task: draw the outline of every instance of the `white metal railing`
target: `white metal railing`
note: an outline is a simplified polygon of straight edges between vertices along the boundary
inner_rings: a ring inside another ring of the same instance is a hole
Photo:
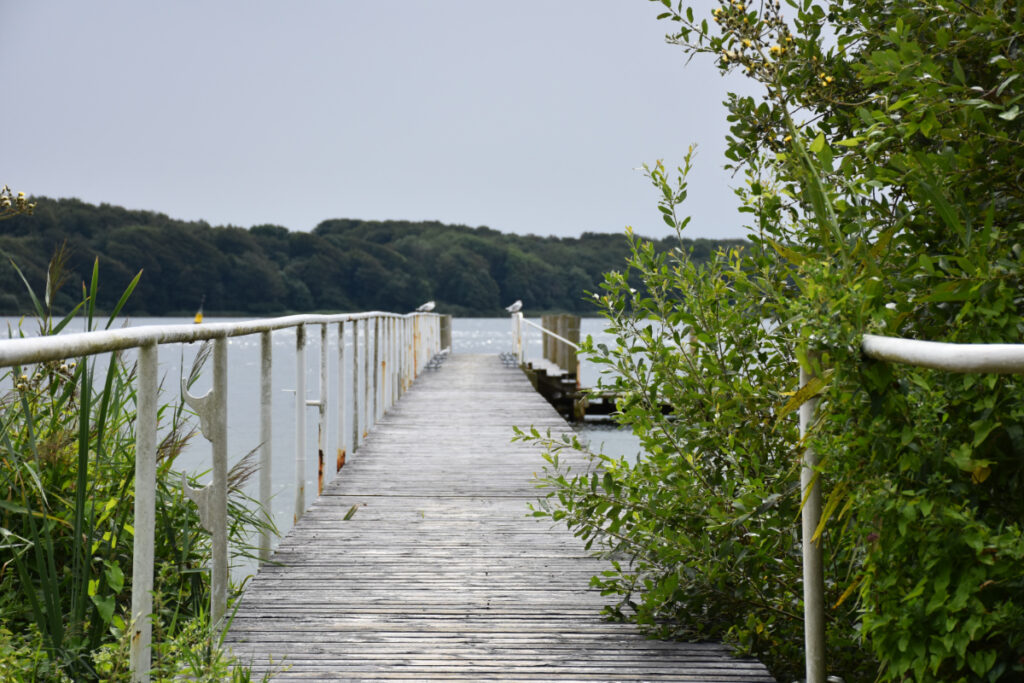
[[[862,353],[871,358],[892,363],[899,363],[960,373],[1024,374],[1024,344],[966,344],[920,341],[893,337],[865,334],[861,342]],[[804,450],[801,477],[801,488],[804,498],[802,510],[802,534],[805,634],[806,683],[826,683],[824,588],[821,543],[812,541],[821,517],[821,486],[815,471],[819,460],[812,448]],[[800,406],[800,437],[804,438],[814,422],[819,400],[811,399]],[[800,384],[804,387],[813,379],[806,370],[801,369]]]
[[[511,314],[513,335],[513,349],[516,355],[517,361],[521,364],[525,359],[525,345],[526,329],[523,324],[533,327],[538,330],[543,334],[551,337],[567,345],[579,352],[580,346],[576,343],[571,341],[542,326],[524,318],[523,312],[515,312]]]
[[[346,326],[350,327],[352,383],[350,413],[352,428],[350,451],[355,452],[368,430],[407,389],[441,347],[441,316],[430,313],[400,314],[369,312],[355,314],[305,315],[227,323],[207,323],[195,325],[158,325],[44,337],[0,340],[0,368],[138,348],[136,455],[134,517],[131,664],[133,681],[150,681],[152,626],[151,622],[154,561],[157,416],[159,402],[158,353],[159,345],[214,340],[212,388],[203,396],[193,396],[182,386],[186,401],[199,416],[201,432],[212,443],[213,483],[198,489],[185,486],[186,493],[198,506],[203,526],[211,533],[211,624],[218,630],[226,609],[228,578],[227,517],[227,338],[259,334],[261,343],[259,500],[265,515],[270,515],[272,443],[271,410],[272,332],[290,328],[296,329],[295,472],[295,522],[305,511],[306,447],[306,407],[318,408],[319,491],[322,487],[328,411],[328,327],[337,324],[338,392],[337,468],[344,463],[344,382]],[[321,334],[319,398],[306,400],[306,327],[319,325]],[[259,540],[259,560],[269,559],[271,538],[266,530]]]

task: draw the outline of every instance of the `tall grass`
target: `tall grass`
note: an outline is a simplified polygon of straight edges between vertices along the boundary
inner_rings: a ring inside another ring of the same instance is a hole
[[[126,680],[127,628],[131,591],[136,401],[134,364],[115,352],[104,370],[91,358],[57,361],[8,370],[2,379],[13,388],[0,401],[0,665],[12,680]],[[154,677],[174,677],[184,667],[194,676],[228,667],[208,635],[209,580],[206,568],[210,552],[209,538],[193,505],[184,499],[174,462],[195,433],[190,416],[180,402],[159,408],[159,428],[164,435],[158,447],[154,611]],[[94,307],[98,285],[98,263],[77,307],[57,321],[51,305],[62,282],[66,253],[61,248],[50,263],[44,297],[40,300],[26,282],[42,335],[57,334],[80,314],[87,330],[98,329]],[[248,538],[266,519],[240,488],[254,469],[248,456],[230,473],[229,534],[235,553],[252,556]],[[140,271],[102,325],[110,328],[139,280]],[[197,354],[186,383],[195,382],[209,353],[206,347]]]

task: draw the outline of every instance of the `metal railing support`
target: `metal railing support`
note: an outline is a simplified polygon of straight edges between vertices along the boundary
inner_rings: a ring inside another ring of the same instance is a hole
[[[130,662],[133,683],[147,683],[150,679],[152,627],[152,596],[154,580],[155,501],[158,395],[159,389],[157,372],[158,360],[158,348],[156,343],[149,343],[139,348],[138,393],[135,465],[134,530],[133,551],[133,573],[131,615]]]
[[[154,572],[157,429],[159,390],[157,361],[159,345],[213,340],[213,387],[201,398],[190,394],[183,377],[181,384],[183,398],[199,417],[201,434],[211,442],[213,457],[213,483],[194,489],[183,474],[183,491],[197,506],[203,527],[210,533],[212,542],[210,615],[214,631],[222,628],[226,610],[228,579],[227,497],[227,350],[229,338],[260,334],[260,466],[259,499],[269,520],[272,489],[272,331],[295,328],[296,332],[296,386],[295,521],[302,516],[305,506],[306,455],[306,405],[320,407],[320,449],[326,444],[327,378],[327,325],[338,322],[338,468],[345,460],[344,426],[345,322],[352,323],[352,378],[351,413],[354,451],[377,410],[389,409],[418,374],[417,354],[425,362],[435,350],[437,320],[425,315],[408,316],[377,313],[310,315],[196,325],[151,325],[111,330],[0,340],[0,368],[135,348],[139,349],[136,417],[133,573],[131,612],[130,664],[133,683],[150,680]],[[320,399],[306,401],[305,327],[310,324],[321,325]],[[369,318],[375,318],[374,358],[381,361],[370,380]],[[259,539],[259,557],[262,563],[269,559],[272,540],[264,532]],[[360,364],[359,321],[363,321],[363,360]],[[418,346],[416,342],[416,329],[424,331]],[[371,404],[369,382],[376,383]]]
[[[404,331],[402,347],[404,372],[402,378],[403,392],[408,390],[410,383],[410,375],[412,371],[411,365],[412,321],[408,319],[404,321]]]
[[[372,426],[372,418],[373,414],[371,401],[372,397],[371,352],[370,320],[368,318],[364,320],[364,330],[363,341],[364,345],[363,356],[363,397],[362,405],[365,413],[364,418],[364,427],[361,436],[364,440]]]
[[[522,323],[524,319],[522,312],[514,312],[511,317],[513,340],[513,350],[518,364],[522,365],[524,358],[524,334],[525,330]]]
[[[359,320],[354,320],[352,324],[352,411],[351,409],[352,420],[351,424],[352,432],[351,453],[356,453],[360,444],[360,413],[359,388],[360,384],[359,377]]]
[[[317,405],[318,411],[318,495],[322,494],[325,475],[325,459],[327,435],[328,380],[328,325],[324,323],[321,327],[319,391],[319,399],[314,402],[307,402]]]
[[[385,322],[387,331],[386,336],[387,342],[385,346],[385,361],[386,365],[384,374],[385,380],[385,392],[387,409],[389,410],[394,403],[394,389],[392,379],[394,365],[391,351],[394,340],[394,319],[388,318]]]
[[[392,358],[392,368],[393,400],[396,401],[401,397],[401,365],[400,360],[401,356],[399,348],[400,344],[401,321],[395,318],[392,322],[392,332],[393,340],[391,352]]]
[[[804,446],[801,473],[801,487],[803,502],[801,510],[802,533],[804,613],[805,619],[805,662],[807,683],[826,683],[824,589],[821,538],[815,540],[814,536],[820,522],[822,503],[821,487],[816,469],[818,458],[812,447]],[[807,438],[815,420],[819,399],[813,398],[804,402],[799,408],[799,420],[801,441]],[[800,369],[800,386],[806,386],[814,377],[805,368]]]
[[[419,349],[421,334],[418,317],[414,316],[410,321],[412,330],[410,350],[411,356],[411,367],[412,371],[410,379],[410,387],[419,371]]]
[[[380,357],[381,347],[380,342],[381,326],[379,317],[374,317],[374,324],[373,361],[373,423],[376,424],[380,416],[380,394],[382,382],[380,378]]]
[[[212,512],[212,531],[211,622],[216,630],[222,627],[227,603],[228,577],[227,498],[227,337],[215,339],[213,355],[214,366],[211,425],[213,430],[212,448],[213,452]]]
[[[260,386],[260,458],[259,481],[259,501],[266,521],[271,522],[272,465],[272,332],[265,331],[260,334],[261,357]],[[261,564],[269,560],[272,540],[270,527],[261,529],[259,545],[259,560]]]
[[[344,398],[345,376],[345,323],[342,321],[338,323],[337,338],[338,359],[337,394],[338,398],[337,425],[337,459],[336,468],[339,473],[345,463],[346,454],[345,443],[345,402]]]
[[[400,322],[400,337],[398,347],[398,351],[400,355],[400,392],[403,396],[407,388],[406,382],[406,378],[408,371],[408,360],[407,345],[409,321],[407,319]]]
[[[226,610],[228,573],[227,521],[227,336],[214,337],[213,350],[213,386],[205,395],[197,397],[189,392],[184,377],[181,381],[181,388],[184,399],[199,417],[201,434],[211,443],[212,459],[212,482],[205,487],[193,488],[189,483],[186,475],[182,472],[182,485],[185,495],[197,505],[202,526],[211,535],[211,559],[209,568],[211,579],[210,614],[212,628],[216,631],[222,627],[222,620]]]
[[[295,492],[293,518],[293,523],[297,522],[301,517],[305,509],[306,448],[306,423],[305,416],[306,402],[305,325],[298,325],[296,329],[296,354],[295,433]]]

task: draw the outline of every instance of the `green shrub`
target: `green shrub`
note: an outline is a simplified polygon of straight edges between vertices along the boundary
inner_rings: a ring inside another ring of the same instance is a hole
[[[135,453],[135,368],[115,352],[102,372],[92,359],[58,361],[7,370],[2,378],[12,390],[0,400],[0,566],[5,580],[0,581],[1,633],[26,633],[32,636],[19,639],[6,636],[0,645],[0,655],[11,660],[11,670],[27,672],[23,680],[118,680],[127,678],[126,622],[131,598]],[[202,619],[209,602],[208,576],[209,538],[199,523],[198,513],[181,492],[181,475],[173,470],[175,459],[193,434],[188,415],[178,406],[162,406],[157,414],[164,436],[158,448],[155,557],[154,641],[176,643]],[[81,311],[90,330],[96,326],[93,308],[99,272],[94,268],[91,286],[83,302],[59,322],[51,317],[51,304],[60,285],[64,254],[62,249],[51,264],[46,292],[41,301],[32,293],[42,334],[57,334]],[[249,531],[263,522],[239,489],[245,472],[252,472],[249,458],[234,469],[229,507],[231,539],[237,552],[247,553]],[[155,669],[175,673],[180,653],[160,644],[155,650]],[[195,382],[207,353],[199,352],[188,382]],[[117,317],[116,309],[106,322],[108,328]],[[125,651],[111,658],[111,648]],[[131,286],[121,298],[122,305],[131,292]]]
[[[614,564],[594,582],[618,600],[610,609],[668,635],[724,638],[763,658],[780,680],[802,677],[802,600],[798,551],[798,458],[807,445],[818,451],[825,502],[820,534],[824,549],[829,670],[853,680],[992,681],[1024,678],[1024,575],[1021,571],[1024,467],[1024,389],[1018,376],[960,375],[869,361],[860,352],[864,333],[966,343],[1021,343],[1024,281],[1024,82],[1024,11],[1018,2],[794,1],[788,20],[779,3],[722,2],[706,20],[681,4],[661,0],[673,41],[692,54],[709,53],[723,71],[738,70],[763,87],[763,96],[730,95],[727,162],[744,180],[738,192],[749,220],[750,248],[696,269],[681,249],[663,260],[638,243],[627,271],[645,282],[645,290],[632,291],[621,274],[608,275],[604,306],[617,347],[591,349],[619,374],[620,420],[639,434],[650,454],[634,466],[599,459],[594,473],[566,473],[553,450],[543,483],[552,489],[537,511],[563,520],[609,555]],[[686,189],[659,164],[649,169],[666,223],[681,231],[688,221],[676,215]],[[796,435],[795,408],[814,395],[821,400],[817,419],[805,443]],[[799,388],[801,366],[817,379]]]

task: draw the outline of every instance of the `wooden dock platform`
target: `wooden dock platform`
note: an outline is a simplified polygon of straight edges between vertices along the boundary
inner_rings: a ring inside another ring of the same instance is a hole
[[[563,432],[569,428],[518,369],[504,367],[497,356],[454,355],[438,370],[424,374],[378,426],[320,498],[281,543],[273,558],[284,566],[265,566],[249,585],[225,639],[227,647],[253,667],[254,678],[275,671],[272,680],[648,681],[765,682],[774,680],[758,661],[732,658],[722,645],[648,641],[631,625],[606,622],[599,614],[604,598],[588,587],[588,578],[603,568],[565,528],[528,516],[527,503],[539,496],[530,479],[544,464],[535,446],[510,442],[513,425]],[[359,506],[349,520],[343,519],[353,506]]]

